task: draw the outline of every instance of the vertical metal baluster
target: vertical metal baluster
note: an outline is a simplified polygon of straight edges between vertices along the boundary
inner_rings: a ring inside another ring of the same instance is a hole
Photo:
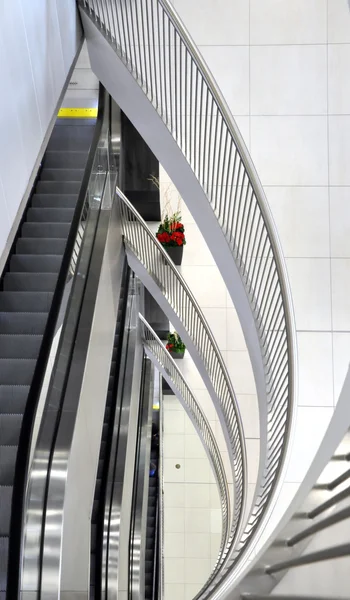
[[[206,94],[204,114],[203,116],[204,120],[204,138],[202,152],[202,161],[200,178],[200,182],[204,190],[205,182],[205,171],[206,159],[208,151],[208,145],[210,144],[210,140],[208,140],[208,134],[207,130],[208,124],[208,113],[209,91],[207,85],[205,85],[205,94]]]
[[[109,38],[110,36],[111,41],[113,41],[113,35],[112,30],[110,17],[109,13],[109,9],[106,0],[104,0],[106,8],[106,13],[107,19],[106,24],[108,24],[109,34]]]
[[[198,177],[198,171],[197,158],[198,154],[201,150],[200,149],[200,140],[197,136],[197,120],[202,118],[199,110],[199,116],[197,112],[198,104],[198,72],[199,72],[198,68],[194,62],[195,72],[195,83],[194,106],[194,154],[193,169],[196,176]],[[202,80],[203,82],[203,77]]]
[[[159,80],[157,64],[156,53],[156,43],[155,24],[155,20],[154,1],[158,0],[149,0],[151,8],[151,28],[152,34],[153,56],[153,60],[154,80],[155,84],[156,106],[157,111],[159,112],[160,93],[158,87],[158,80]]]
[[[244,228],[244,224],[246,225],[245,229],[246,229],[249,218],[251,204],[249,202],[248,204],[248,199],[250,187],[250,182],[248,176],[247,177],[247,188],[243,204],[243,211],[241,221],[240,229],[237,233],[238,236],[237,247],[239,250],[239,258],[240,266],[242,263],[242,250],[241,243],[242,235]],[[246,220],[247,209],[248,209],[248,213],[247,222]]]
[[[139,20],[139,12],[138,7],[137,5],[139,0],[134,0],[135,4],[135,8],[136,20],[135,18],[136,26],[137,38],[138,46],[139,52],[138,50],[139,60],[139,72],[142,84],[143,85],[147,84],[147,82],[144,76],[143,61],[142,62],[141,43],[140,33]]]
[[[165,107],[165,123],[169,128],[168,109],[168,93],[167,76],[166,53],[166,40],[165,33],[166,35],[165,20],[165,11],[162,6],[162,21],[163,43],[163,71],[164,85]]]
[[[212,94],[210,93],[211,104],[210,111],[210,119],[209,134],[208,141],[209,147],[207,163],[207,169],[206,186],[206,190],[209,195],[209,188],[211,161],[212,138],[213,113],[213,110],[214,102]],[[209,200],[211,203],[211,199],[209,196]]]
[[[241,169],[242,165],[241,159],[239,155],[238,156],[238,165],[237,178],[235,182],[234,199],[232,206],[231,221],[231,225],[229,237],[230,242],[232,241],[233,237],[233,231],[237,209],[238,209],[237,202],[237,197],[239,186]]]
[[[189,161],[192,168],[193,168],[193,153],[192,155],[193,147],[192,127],[193,111],[193,60],[191,55],[189,55],[190,57],[190,72],[189,91],[190,95],[189,102],[190,111],[189,128]]]
[[[158,33],[158,50],[159,66],[158,64],[159,69],[158,76],[160,84],[160,113],[163,120],[164,122],[164,110],[163,91],[164,85],[163,87],[162,76],[162,69],[161,46],[161,29],[159,13],[159,12],[161,8],[157,3],[157,17],[156,30]]]
[[[115,13],[115,18],[117,25],[118,32],[119,38],[119,43],[121,54],[122,59],[126,58],[122,55],[124,55],[126,51],[126,43],[124,33],[122,28],[121,27],[122,19],[121,15],[119,18],[120,7],[116,2],[114,6],[115,7],[116,15]],[[122,37],[122,33],[123,31],[123,35]],[[123,45],[124,43],[124,47],[123,49]],[[124,37],[124,42],[123,40]]]
[[[217,204],[217,199],[219,183],[219,176],[221,159],[222,145],[223,124],[223,120],[221,114],[217,111],[217,125],[215,135],[215,139],[217,139],[217,134],[218,120],[220,117],[220,126],[219,143],[218,147],[216,163],[214,163],[213,184],[213,188],[215,185],[215,192],[214,209],[216,212]],[[221,184],[222,186],[222,181]]]
[[[170,130],[173,136],[174,136],[175,131],[173,117],[173,90],[172,79],[173,69],[172,65],[171,42],[171,22],[168,16],[167,18],[168,20],[168,59],[169,63],[168,67],[169,85],[169,101],[170,121],[169,119]]]
[[[182,114],[183,110],[183,43],[180,37],[179,52],[179,60],[180,64],[179,71],[179,118],[180,142],[180,147],[186,156],[184,149],[183,132]],[[186,121],[186,115],[185,118]]]
[[[179,102],[178,83],[178,79],[179,75],[178,66],[178,34],[176,28],[172,25],[174,41],[174,106],[175,114],[174,112],[175,125],[175,129],[174,134],[176,141],[178,145],[180,144],[179,129],[179,121],[178,106]]]
[[[150,0],[150,3],[146,2],[145,12],[146,14],[146,27],[147,31],[148,53],[148,71],[149,75],[148,76],[150,84],[150,99],[153,105],[154,96],[153,79],[155,73],[153,67],[152,69],[151,46],[151,37],[150,33],[149,14],[149,6],[153,4],[153,0]]]
[[[135,30],[134,7],[134,2],[129,2],[131,1],[127,0],[127,4],[130,8],[130,20],[131,24],[132,44],[131,46],[133,49],[134,56],[133,61],[133,69],[135,73],[137,79],[140,79],[140,66],[138,66],[137,48],[135,47],[137,46],[136,39]]]
[[[231,154],[232,146],[232,141],[229,136],[228,128],[226,126],[225,133],[224,148],[222,168],[221,181],[221,187],[219,199],[219,203],[217,211],[217,218],[219,219],[221,218],[222,204],[222,199],[224,190],[225,182],[225,172],[227,180],[227,174],[229,170],[229,164]],[[230,150],[228,152],[228,146],[229,142],[231,142],[230,146]]]
[[[132,66],[132,59],[130,39],[128,21],[128,16],[126,6],[127,0],[120,0],[121,13],[122,19],[122,26],[125,42],[125,53],[127,61]]]

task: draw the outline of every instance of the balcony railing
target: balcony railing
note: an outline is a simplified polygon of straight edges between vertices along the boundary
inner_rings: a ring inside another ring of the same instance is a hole
[[[220,500],[222,517],[222,537],[217,562],[213,574],[213,576],[222,563],[227,553],[227,547],[230,542],[230,533],[231,520],[230,499],[228,485],[220,451],[213,432],[201,408],[184,378],[176,363],[151,327],[141,314],[139,316],[144,347],[148,355],[167,381],[188,415],[200,438],[209,460],[216,480]]]

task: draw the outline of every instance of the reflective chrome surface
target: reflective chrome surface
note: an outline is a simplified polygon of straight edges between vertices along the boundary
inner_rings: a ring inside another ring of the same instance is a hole
[[[143,103],[148,116],[138,120],[137,124],[146,140],[153,143],[153,150],[160,158],[205,234],[211,247],[240,317],[257,382],[261,419],[259,484],[250,520],[240,540],[239,555],[247,555],[253,539],[260,535],[269,517],[268,512],[278,495],[294,418],[296,393],[296,343],[292,302],[283,255],[269,206],[251,158],[229,109],[215,81],[197,48],[169,0],[107,0],[79,0],[84,22],[101,80],[113,87],[103,63],[103,55],[108,54],[109,70],[112,64],[112,52],[119,60],[115,71],[122,76],[126,70],[130,78],[125,75],[124,88],[129,84],[133,103],[114,87],[113,92],[128,116],[136,121],[141,111],[140,89],[149,102]],[[164,124],[160,141],[160,128],[152,130],[156,119]],[[238,557],[235,553],[227,567],[231,567]],[[150,118],[149,104],[154,110]],[[220,229],[220,235],[212,234]]]
[[[135,468],[134,493],[133,512],[130,551],[130,584],[129,591],[130,597],[134,600],[143,600],[145,596],[145,573],[147,518],[148,502],[150,461],[151,451],[152,424],[153,386],[154,369],[149,359],[145,357],[143,371],[143,389],[141,401],[142,405],[141,414],[139,419],[138,444],[138,459]]]
[[[40,428],[37,422],[35,426],[40,432],[32,439],[35,446],[32,450],[33,457],[30,472],[26,497],[25,522],[23,528],[22,552],[23,556],[21,590],[25,592],[38,590],[40,586],[41,568],[41,551],[42,531],[45,509],[45,496],[47,488],[47,480],[52,444],[55,434],[57,418],[59,414],[61,395],[63,391],[64,377],[67,370],[83,293],[85,286],[85,280],[88,270],[99,212],[99,203],[90,204],[90,198],[87,194],[86,204],[81,217],[84,222],[78,233],[80,244],[79,256],[73,254],[70,272],[67,283],[60,314],[65,314],[65,320],[63,325],[57,350],[53,354],[48,364],[48,370],[52,370],[51,378],[48,389],[43,414],[38,413],[37,418],[41,423]],[[85,232],[81,238],[81,230]]]
[[[138,326],[138,307],[135,295],[129,295],[127,312],[126,325],[128,336],[124,332],[123,345],[122,367],[120,373],[117,396],[117,404],[120,408],[120,418],[114,435],[117,440],[117,453],[111,452],[111,458],[108,475],[109,487],[106,494],[104,540],[104,553],[103,564],[105,568],[102,593],[107,596],[109,600],[115,600],[122,595],[128,595],[129,581],[130,540],[132,513],[132,504],[138,420],[143,353]]]
[[[198,434],[208,457],[217,485],[221,504],[222,520],[222,536],[217,563],[214,570],[214,574],[222,563],[226,555],[227,547],[230,543],[231,514],[230,505],[229,489],[219,447],[216,442],[215,436],[205,415],[197,402],[176,363],[144,317],[140,313],[139,317],[141,324],[142,337],[146,352],[155,366],[166,380],[186,411]]]
[[[228,448],[234,485],[233,517],[229,514],[230,539],[228,544],[225,543],[225,553],[234,547],[242,525],[246,498],[247,472],[245,443],[238,405],[226,367],[212,333],[200,308],[184,279],[150,229],[121,191],[117,187],[117,192],[120,202],[122,225],[128,258],[130,262],[130,252],[135,255],[146,270],[148,274],[159,287],[181,323],[187,337],[186,344],[192,344],[198,356],[199,370],[207,386],[222,425]],[[179,323],[175,323],[173,316],[170,320],[178,330]]]
[[[225,597],[234,600],[253,597],[254,599],[284,597],[288,592],[289,598],[344,598],[349,598],[349,529],[350,507],[350,415],[349,407],[350,393],[350,370],[349,370],[332,419],[316,455],[294,499],[276,528],[248,570],[240,561],[237,566],[238,576],[232,592],[229,580],[224,587]],[[285,576],[287,580],[285,586],[280,585],[276,597],[276,587]],[[212,597],[216,600],[220,596],[214,593]]]

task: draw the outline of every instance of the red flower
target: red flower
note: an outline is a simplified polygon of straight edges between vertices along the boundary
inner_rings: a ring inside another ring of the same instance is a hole
[[[184,228],[183,224],[180,222],[173,222],[172,224],[171,222],[170,228],[172,231],[176,231]]]
[[[170,343],[167,343],[166,348],[168,350],[169,350],[174,347],[174,345]]]
[[[171,240],[176,242],[178,246],[179,246],[183,245],[184,239],[184,234],[180,232],[175,232],[177,231],[173,232],[171,236]]]
[[[164,244],[169,243],[170,239],[171,239],[169,233],[165,232],[161,233],[157,233],[157,238],[160,243]]]

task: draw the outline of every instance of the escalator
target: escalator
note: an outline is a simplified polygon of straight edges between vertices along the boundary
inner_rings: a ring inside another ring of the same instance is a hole
[[[125,322],[126,309],[128,296],[127,296],[129,277],[129,269],[125,263],[122,279],[115,332],[107,395],[105,409],[97,474],[94,499],[91,522],[91,549],[90,572],[90,600],[95,600],[96,597],[100,597],[99,590],[96,596],[96,589],[100,589],[100,582],[96,583],[96,575],[101,572],[102,568],[101,561],[102,555],[104,514],[105,488],[107,482],[108,470],[108,460],[111,453],[111,449],[114,425],[116,413],[116,400],[119,371],[121,359],[122,341]]]
[[[0,599],[14,598],[18,584],[18,559],[25,480],[33,422],[48,357],[48,350],[55,331],[60,303],[71,262],[87,184],[101,124],[99,120],[71,119],[67,120],[57,119],[54,127],[16,237],[13,244],[1,279],[0,294]]]
[[[129,581],[129,566],[133,569],[130,581],[142,571],[142,579],[136,583],[146,599],[156,598],[158,498],[158,447],[159,413],[152,410],[154,376],[149,360],[144,355],[138,325],[139,300],[125,259],[118,219],[118,207],[114,197],[116,170],[111,145],[110,99],[101,86],[98,120],[57,120],[1,281],[0,304],[0,600],[11,600],[22,595],[55,595],[60,588],[64,531],[67,521],[64,510],[69,472],[62,476],[64,465],[68,466],[84,387],[85,376],[94,369],[87,367],[99,303],[112,342],[106,365],[110,365],[108,385],[106,375],[104,396],[94,396],[90,405],[98,403],[104,413],[95,429],[101,436],[94,498],[91,516],[91,545],[88,549],[90,574],[89,594],[92,600],[102,598],[114,576],[115,554],[124,562],[124,580]],[[119,548],[115,544],[115,507],[122,513]],[[61,536],[57,555],[53,552],[56,532]],[[51,557],[58,557],[56,578]],[[135,539],[141,544],[141,556],[136,553]],[[42,395],[45,407],[37,411]],[[62,453],[62,438],[67,445]],[[106,282],[111,292],[105,293]]]
[[[156,584],[157,578],[157,570],[158,526],[158,506],[159,482],[159,410],[153,410],[152,415],[152,434],[150,463],[149,486],[148,496],[147,517],[146,542],[145,567],[145,600],[156,600],[157,596]]]

